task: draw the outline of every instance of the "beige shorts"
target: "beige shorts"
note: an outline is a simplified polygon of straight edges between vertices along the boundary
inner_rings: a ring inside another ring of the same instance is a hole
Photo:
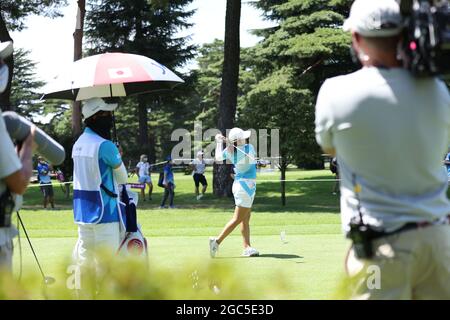
[[[351,294],[353,299],[450,299],[450,225],[436,225],[398,233],[374,241],[375,258],[368,260],[358,260],[352,249],[349,253],[346,262],[347,273],[350,277]]]

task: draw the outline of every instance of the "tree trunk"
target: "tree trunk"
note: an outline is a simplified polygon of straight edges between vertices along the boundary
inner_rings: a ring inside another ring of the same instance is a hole
[[[149,146],[149,151],[148,158],[150,162],[151,163],[155,163],[157,162],[156,153],[156,136],[154,131],[150,131]]]
[[[286,181],[286,176],[287,164],[286,166],[283,162],[281,166],[280,165],[281,177],[281,198],[282,206],[285,206],[286,204],[286,184],[285,179]]]
[[[138,108],[139,130],[139,144],[144,153],[148,155],[150,147],[149,141],[148,130],[148,121],[147,110],[148,112],[147,101],[148,97],[147,95],[147,100],[145,95],[140,95],[137,97],[138,101]]]
[[[84,24],[85,10],[85,0],[78,0],[78,7],[75,32],[73,33],[74,41],[74,62],[82,58],[82,44]],[[72,135],[75,141],[81,133],[81,101],[76,101],[72,103]]]
[[[10,98],[11,90],[11,85],[14,68],[14,60],[13,55],[3,60],[8,66],[9,70],[9,74],[8,83],[6,88],[4,92],[0,94],[0,106],[3,111],[12,110],[14,106],[11,106]],[[12,41],[12,40],[6,26],[5,20],[4,20],[0,9],[0,41],[3,42],[8,41]]]
[[[158,102],[155,96],[146,94],[148,95],[140,95],[137,97],[138,103],[139,132],[138,140],[142,151],[141,153],[147,155],[148,159],[152,162],[152,159],[156,159],[155,154],[154,147],[154,143],[151,147],[150,143],[148,118],[149,102],[152,104],[157,104]],[[145,42],[143,30],[142,16],[135,16],[135,41],[137,44]],[[142,6],[142,1],[138,1],[133,3],[134,6],[139,6],[141,11],[145,9]],[[137,50],[142,52],[142,49]],[[154,108],[152,105],[152,111]]]
[[[234,120],[236,111],[238,87],[240,56],[240,33],[239,33],[241,9],[241,0],[227,0],[225,28],[224,55],[219,111],[218,129],[225,135],[227,129],[231,129],[234,125]],[[230,165],[214,164],[213,191],[216,196],[232,196],[231,190],[232,180],[230,175],[232,172],[232,168]]]

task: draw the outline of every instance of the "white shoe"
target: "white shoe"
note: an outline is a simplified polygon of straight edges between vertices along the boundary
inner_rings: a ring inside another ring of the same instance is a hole
[[[210,238],[209,241],[210,250],[210,254],[211,258],[214,258],[219,248],[219,244],[217,243],[216,238]]]
[[[201,195],[199,195],[195,198],[198,200],[202,199],[201,198]]]
[[[244,249],[242,256],[250,257],[259,256],[259,252],[255,249],[251,247],[248,247]]]

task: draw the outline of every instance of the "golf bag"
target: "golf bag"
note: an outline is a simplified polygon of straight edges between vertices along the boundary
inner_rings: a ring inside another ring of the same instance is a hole
[[[125,255],[147,257],[148,253],[147,241],[140,229],[140,227],[137,222],[137,212],[136,208],[137,200],[137,194],[127,189],[125,185],[123,185],[120,195],[121,205],[120,203],[121,211],[121,216],[123,224],[125,227],[125,233],[118,249],[117,253]]]

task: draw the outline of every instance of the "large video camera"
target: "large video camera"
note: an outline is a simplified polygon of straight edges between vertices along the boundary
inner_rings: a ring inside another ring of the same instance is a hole
[[[64,161],[65,157],[65,150],[61,145],[39,128],[36,126],[35,138],[35,142],[37,145],[37,152],[53,164],[58,165]],[[29,134],[31,129],[32,123],[23,117],[14,112],[8,111],[2,113],[3,118],[8,132],[11,138],[16,141],[19,142],[23,141]]]
[[[403,45],[405,56],[406,67],[416,76],[441,76],[450,80],[450,4],[448,0],[397,0],[400,4],[401,12],[405,20],[406,27],[404,33],[404,41]]]

